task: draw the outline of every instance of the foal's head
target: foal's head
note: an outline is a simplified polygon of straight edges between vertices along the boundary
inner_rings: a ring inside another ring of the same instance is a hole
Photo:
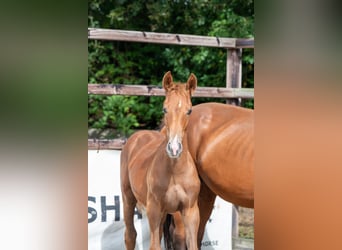
[[[197,80],[195,75],[191,73],[186,83],[174,83],[172,77],[170,70],[164,75],[163,80],[163,86],[166,92],[166,96],[163,107],[165,128],[166,128],[168,142],[166,148],[167,155],[171,158],[178,158],[182,152],[182,141],[188,122],[192,109],[191,96],[196,88],[197,84]]]

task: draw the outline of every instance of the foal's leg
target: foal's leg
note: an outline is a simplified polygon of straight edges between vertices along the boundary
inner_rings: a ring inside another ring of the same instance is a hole
[[[201,181],[201,185],[200,192],[198,198],[198,203],[200,214],[200,222],[198,232],[198,236],[197,240],[198,242],[198,246],[199,250],[202,242],[206,224],[212,212],[216,196],[207,186],[203,181]]]
[[[146,209],[146,211],[149,223],[150,229],[150,250],[161,250],[161,245],[160,240],[161,242],[162,231],[161,222],[163,221],[163,217],[164,217],[160,208],[160,204],[158,204],[155,200],[154,202],[154,198],[148,198]]]
[[[187,249],[190,250],[196,250],[198,249],[197,242],[197,238],[199,223],[200,223],[199,210],[197,202],[197,200],[192,208],[185,208],[182,212],[185,229],[186,237],[186,241]]]
[[[134,215],[134,211],[137,201],[130,188],[127,188],[123,189],[123,206],[124,212],[125,232],[125,240],[126,250],[134,250],[136,242],[136,239],[137,233],[134,226],[134,221],[133,219]]]

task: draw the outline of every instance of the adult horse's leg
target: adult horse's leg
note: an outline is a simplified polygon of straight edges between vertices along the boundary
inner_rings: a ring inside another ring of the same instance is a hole
[[[173,221],[173,229],[171,233],[173,242],[174,249],[181,250],[186,250],[186,241],[184,224],[181,216],[180,212],[177,212],[172,215]]]
[[[136,239],[137,233],[134,226],[134,218],[133,220],[134,215],[134,211],[137,201],[130,188],[123,188],[123,206],[124,212],[125,232],[125,240],[126,250],[134,250],[136,242]]]
[[[197,250],[198,248],[197,243],[197,239],[198,231],[200,220],[199,210],[197,202],[196,202],[193,207],[189,208],[185,208],[182,212],[183,219],[185,228],[187,250]]]
[[[178,210],[177,212],[176,212],[172,214],[167,214],[166,219],[163,224],[164,232],[164,241],[165,249],[168,250],[176,249],[177,250],[186,250],[186,245],[185,232],[184,225],[181,214]]]
[[[198,243],[198,248],[200,249],[203,238],[204,233],[206,224],[209,219],[210,215],[211,215],[215,200],[216,196],[207,186],[202,180],[201,182],[201,187],[198,199],[198,203],[200,214],[200,222],[198,231],[198,235],[197,239]]]

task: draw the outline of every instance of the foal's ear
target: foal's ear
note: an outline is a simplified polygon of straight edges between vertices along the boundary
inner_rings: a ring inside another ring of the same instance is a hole
[[[189,90],[190,94],[191,96],[192,94],[195,90],[197,86],[197,80],[196,76],[192,73],[191,73],[187,81],[186,85],[188,90]]]
[[[171,89],[173,85],[173,79],[171,73],[171,71],[169,71],[166,73],[165,74],[162,81],[163,88],[167,91]]]

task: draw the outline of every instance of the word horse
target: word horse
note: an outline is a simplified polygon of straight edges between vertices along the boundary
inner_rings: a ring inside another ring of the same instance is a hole
[[[185,249],[184,240],[188,250],[197,249],[197,238],[199,223],[198,195],[200,190],[200,182],[196,168],[188,149],[186,130],[192,108],[191,96],[197,85],[197,79],[192,73],[185,84],[173,82],[170,70],[163,76],[163,85],[166,95],[163,108],[165,128],[163,133],[152,131],[140,131],[132,135],[122,149],[121,158],[121,185],[124,209],[125,233],[125,243],[127,250],[134,250],[137,235],[133,221],[134,210],[136,206],[141,210],[145,208],[150,228],[150,250],[160,250],[163,225],[168,214],[181,215],[185,227],[176,226],[173,233],[173,240],[180,242],[179,248]],[[164,234],[169,232],[173,230],[164,230]]]

